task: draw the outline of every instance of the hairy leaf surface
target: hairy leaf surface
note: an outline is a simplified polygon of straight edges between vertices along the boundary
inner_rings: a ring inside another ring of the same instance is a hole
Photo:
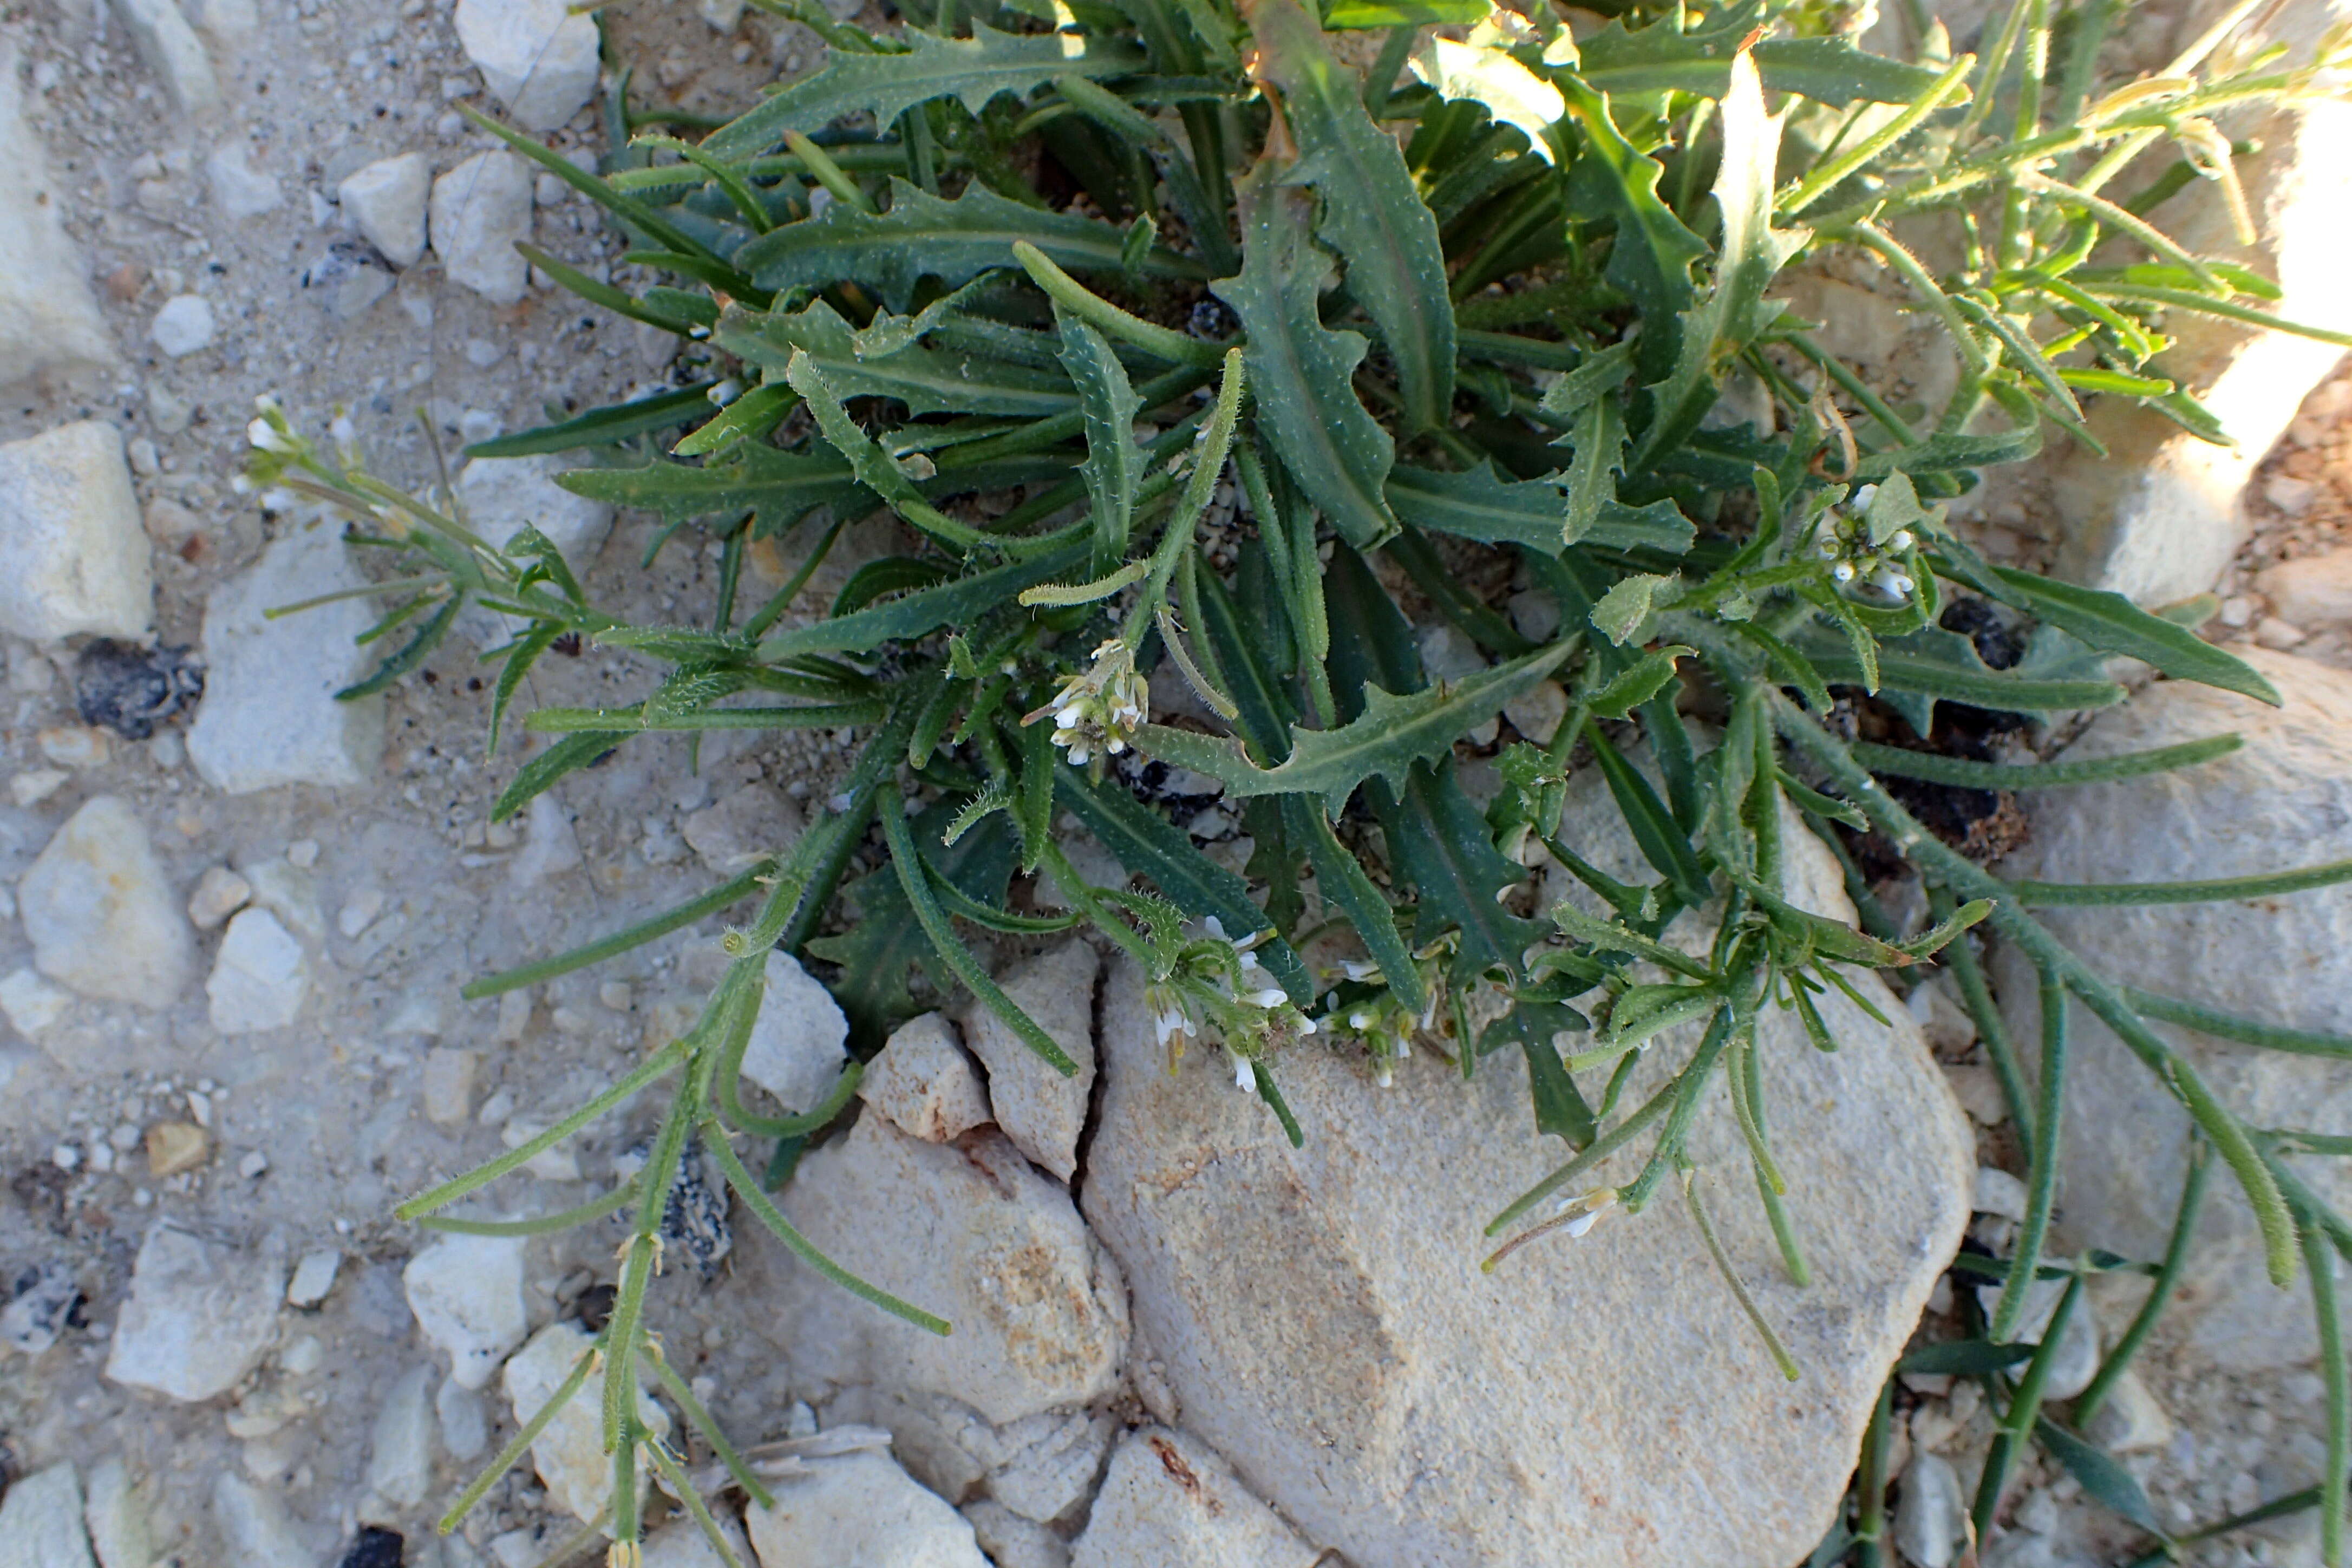
[[[1444,422],[1451,406],[1455,366],[1455,325],[1437,223],[1409,173],[1396,142],[1372,122],[1355,76],[1339,68],[1317,23],[1296,0],[1261,0],[1254,14],[1262,71],[1282,89],[1282,108],[1300,156],[1282,175],[1285,184],[1311,184],[1324,198],[1318,235],[1345,259],[1348,291],[1371,318],[1396,366],[1407,428],[1432,428]]]
[[[783,226],[746,243],[735,261],[766,289],[824,288],[848,279],[877,290],[895,310],[905,310],[919,281],[927,275],[955,288],[991,269],[1014,267],[1013,242],[1025,239],[1072,272],[1117,272],[1122,268],[1125,231],[1108,224],[1066,213],[1043,211],[1009,199],[975,182],[953,200],[932,195],[906,182],[893,180],[888,210],[872,215],[838,202],[820,216]],[[1207,270],[1200,262],[1158,247],[1144,253],[1139,270],[1147,277],[1201,279]]]
[[[1238,189],[1244,221],[1244,269],[1238,277],[1213,283],[1213,289],[1237,313],[1248,335],[1244,360],[1263,429],[1291,476],[1342,536],[1360,549],[1373,548],[1398,526],[1381,489],[1394,462],[1394,441],[1364,407],[1350,381],[1366,351],[1362,336],[1322,325],[1318,300],[1331,268],[1309,237],[1308,197],[1281,185],[1270,163],[1263,162]]]
[[[954,98],[975,116],[1001,92],[1024,96],[1060,75],[1112,78],[1140,68],[1141,56],[1113,42],[1066,32],[1014,35],[998,32],[974,18],[971,38],[945,37],[910,26],[903,31],[908,53],[850,55],[835,50],[824,68],[785,88],[704,139],[701,151],[722,159],[745,159],[768,151],[791,131],[817,132],[845,115],[870,111],[878,126],[887,127],[910,107],[933,99]]]
[[[1363,712],[1352,721],[1331,731],[1292,727],[1290,755],[1275,769],[1259,769],[1234,744],[1162,726],[1145,725],[1136,742],[1139,750],[1219,779],[1234,795],[1309,794],[1321,795],[1330,815],[1339,814],[1358,784],[1376,774],[1401,787],[1411,764],[1449,752],[1455,740],[1560,667],[1571,648],[1561,643],[1454,681],[1399,695],[1372,683],[1363,688]]]

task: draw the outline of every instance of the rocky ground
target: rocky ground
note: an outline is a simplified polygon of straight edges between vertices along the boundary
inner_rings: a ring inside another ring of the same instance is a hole
[[[604,37],[550,1],[59,0],[0,5],[0,213],[15,245],[0,275],[0,1564],[524,1567],[588,1554],[605,1495],[587,1407],[569,1411],[456,1536],[436,1541],[428,1521],[555,1385],[613,1278],[610,1224],[530,1242],[434,1237],[389,1218],[398,1198],[527,1139],[669,1037],[719,970],[715,923],[502,1000],[462,1002],[462,984],[677,902],[787,837],[830,795],[837,740],[634,746],[506,826],[486,818],[524,742],[488,757],[477,626],[378,700],[335,705],[366,615],[352,602],[277,621],[262,611],[362,580],[332,532],[235,489],[253,396],[266,391],[322,436],[337,416],[387,477],[421,484],[464,442],[694,377],[669,340],[581,306],[513,256],[517,237],[590,272],[614,272],[620,246],[559,183],[497,155],[455,106],[497,110],[583,159],[604,141],[593,92],[631,65],[639,100],[712,113],[816,58],[810,36],[720,0],[608,6]],[[1488,1069],[1469,1091],[1419,1057],[1386,1092],[1340,1058],[1302,1059],[1285,1083],[1320,1138],[1296,1156],[1207,1061],[1167,1078],[1131,975],[1066,946],[1030,956],[1006,980],[1100,1082],[1045,1081],[987,1019],[919,1019],[870,1070],[856,1126],[808,1156],[785,1205],[821,1245],[958,1323],[951,1342],[925,1341],[828,1289],[715,1200],[656,1296],[669,1357],[740,1443],[765,1445],[780,1499],[744,1525],[761,1564],[1050,1565],[1794,1563],[1827,1525],[1882,1370],[1908,1338],[1960,1330],[1949,1257],[1964,1228],[1997,1252],[2023,1210],[2017,1145],[1971,1028],[1939,984],[1881,1001],[1896,1026],[1832,1059],[1790,1042],[1789,1139],[1818,1160],[1792,1202],[1819,1276],[1809,1292],[1782,1282],[1759,1220],[1726,1198],[1724,1238],[1807,1370],[1784,1390],[1668,1206],[1476,1276],[1476,1226],[1549,1163],[1525,1133],[1525,1085]],[[2250,735],[2241,847],[2263,864],[2347,856],[2346,784],[2352,572],[2333,551],[2352,502],[2352,380],[2316,392],[2255,484],[2252,540],[2228,575],[2217,635],[2253,644],[2296,702],[2276,726],[2166,699],[2139,721],[2171,739],[2235,725]],[[2215,1266],[2092,1431],[2183,1525],[2293,1490],[2317,1474],[2320,1384],[2288,1320],[2235,1295],[2224,1229]],[[479,524],[546,527],[620,614],[674,619],[708,605],[716,566],[689,531],[642,568],[655,529],[555,491],[541,462],[472,467],[457,481]],[[1972,1386],[1916,1376],[1898,1395],[1896,1542],[1920,1568],[1945,1568],[1991,1426]],[[2123,1536],[2064,1475],[2029,1465],[1986,1564],[2105,1563]],[[788,1104],[831,1077],[845,1027],[820,988],[778,960],[751,1075]],[[626,1174],[658,1108],[640,1104],[536,1161],[478,1215],[561,1210]],[[2247,931],[2142,931],[2146,952],[2227,939],[2321,965],[2342,946],[2323,900]],[[2133,1184],[2069,1168],[2069,1224],[2099,1211],[2145,1256],[2169,1165]],[[643,668],[593,647],[537,667],[529,703],[593,703],[642,690]],[[2077,1393],[2135,1301],[2103,1283],[2050,1393]],[[2199,1556],[2210,1563],[2315,1562],[2308,1515]],[[2111,800],[2106,816],[2196,842],[2197,799]],[[2136,846],[2063,827],[2076,875],[2135,876]],[[2269,1076],[2236,1087],[2285,1114],[2334,1080]],[[646,1559],[673,1568],[716,1560],[676,1521]],[[2339,987],[2316,986],[2304,1026],[2345,1030]],[[2016,505],[2009,553],[2036,554],[2035,512]],[[1843,905],[1825,856],[1810,868],[1817,908]],[[802,601],[815,614],[852,547]]]

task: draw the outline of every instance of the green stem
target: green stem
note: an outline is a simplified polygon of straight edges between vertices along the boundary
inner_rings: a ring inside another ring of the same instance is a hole
[[[2327,1396],[2327,1458],[2321,1483],[2321,1562],[2325,1568],[2340,1568],[2343,1562],[2347,1464],[2352,1464],[2352,1384],[2347,1384],[2347,1361],[2334,1275],[2335,1258],[2330,1256],[2328,1243],[2316,1226],[2306,1224],[2300,1230],[2320,1345],[2320,1363]]]
[[[2077,1428],[2086,1426],[2096,1411],[2102,1406],[2161,1316],[2185,1268],[2213,1166],[2210,1144],[2200,1141],[2193,1144],[2170,1238],[2147,1297],[2074,1405],[2073,1419]]]
[[[2011,1473],[2038,1415],[2048,1377],[2084,1288],[2084,1277],[2078,1273],[2070,1279],[2043,1333],[2039,1345],[1993,1434],[1971,1512],[1976,1535],[1979,1542],[1988,1538]]]
[[[2243,1127],[2218,1100],[2198,1073],[2147,1027],[2113,988],[2021,908],[2007,887],[1942,843],[1891,798],[1839,742],[1776,690],[1771,693],[1776,729],[1822,765],[1848,794],[1931,878],[1958,893],[1993,901],[1992,924],[2038,965],[2054,972],[2172,1091],[2229,1163],[2250,1203],[2263,1238],[2267,1273],[2282,1288],[2293,1281],[2298,1263],[2294,1225],[2277,1184]]]
[[[1978,62],[1974,55],[1963,55],[1954,60],[1925,93],[1875,132],[1843,153],[1827,160],[1803,177],[1776,205],[1782,215],[1793,217],[1912,132],[1929,116],[1966,89],[1966,79]]]
[[[2050,1222],[2058,1170],[2068,1037],[2069,998],[2062,984],[2047,973],[2041,976],[2042,1040],[2038,1074],[2040,1093],[2035,1120],[2037,1136],[2032,1147],[2027,1211],[2019,1231],[2005,1287],[1988,1332],[1995,1343],[2011,1342],[2026,1305],[2027,1289],[2039,1268]]]
[[[2352,880],[2352,860],[2342,860],[2292,871],[2235,878],[2147,883],[2073,884],[2020,880],[2005,884],[2010,896],[2021,905],[2041,907],[2134,907],[2260,899],[2314,889]]]
[[[684,1038],[668,1043],[593,1100],[546,1131],[467,1173],[401,1204],[394,1212],[397,1218],[413,1221],[453,1203],[520,1166],[598,1119],[667,1073],[686,1059],[690,1047]]]
[[[452,1532],[503,1475],[514,1466],[583,1385],[600,1359],[602,1339],[580,1353],[566,1379],[545,1403],[523,1422],[517,1433],[465,1489],[437,1522],[436,1529],[443,1536]]]
[[[823,1254],[791,1225],[744,1166],[729,1143],[726,1130],[714,1115],[708,1115],[703,1123],[706,1146],[717,1156],[729,1182],[746,1206],[789,1250],[825,1279],[874,1305],[918,1327],[945,1338],[952,1330],[948,1321],[916,1307],[849,1273]]]
[[[724,910],[756,890],[763,878],[772,873],[776,863],[772,859],[761,861],[719,888],[614,934],[558,955],[477,980],[461,990],[464,1000],[478,1000],[542,982],[586,967],[653,941]]]

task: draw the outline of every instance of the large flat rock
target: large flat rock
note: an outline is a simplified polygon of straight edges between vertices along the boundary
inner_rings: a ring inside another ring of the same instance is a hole
[[[1085,1211],[1128,1272],[1139,1331],[1162,1360],[1184,1424],[1309,1536],[1365,1568],[1785,1568],[1819,1541],[1842,1497],[1868,1412],[1966,1218],[1972,1149],[1964,1121],[1904,1009],[1869,975],[1853,978],[1895,1025],[1881,1028],[1840,997],[1826,1007],[1841,1052],[1814,1051],[1791,1015],[1769,1016],[1758,1037],[1775,1144],[1792,1185],[1789,1202],[1816,1278],[1801,1290],[1781,1270],[1729,1106],[1712,1098],[1690,1145],[1729,1257],[1803,1369],[1786,1384],[1740,1315],[1670,1183],[1642,1215],[1613,1215],[1584,1238],[1549,1238],[1482,1275],[1486,1221],[1562,1158],[1561,1146],[1533,1136],[1523,1065],[1490,1057],[1469,1083],[1425,1052],[1402,1064],[1392,1089],[1377,1089],[1360,1052],[1310,1045],[1281,1058],[1281,1084],[1307,1134],[1295,1152],[1256,1098],[1236,1092],[1216,1052],[1195,1052],[1171,1076],[1131,964],[1109,978],[1100,1051],[1108,1087],[1083,1184]],[[1817,909],[1842,901],[1827,853],[1800,832],[1792,843],[1801,900]],[[1649,1146],[1643,1139],[1595,1178],[1627,1182]],[[1652,1046],[1654,1076],[1687,1054],[1688,1041]]]
[[[2104,712],[2063,755],[2075,761],[2236,731],[2246,742],[2238,752],[2192,769],[2022,796],[2033,837],[2000,867],[2005,876],[2065,882],[2194,879],[2254,874],[2352,858],[2352,675],[2288,655],[2241,649],[2283,694],[2283,709],[2189,682],[2158,682],[2130,703]],[[2105,979],[2288,1027],[2352,1035],[2352,886],[2339,885],[2281,898],[2131,908],[2042,909],[2035,915]],[[2095,1245],[2145,1258],[2163,1255],[2189,1157],[2192,1128],[2186,1110],[2112,1032],[2079,1005],[2071,1010],[2067,1103],[2062,1142],[2060,1237],[2069,1245]],[[2235,1371],[2295,1364],[2317,1352],[2307,1289],[2270,1285],[2252,1214],[2227,1172],[2217,1173],[2185,1279],[2167,1313],[2195,1355]],[[2352,1062],[2259,1049],[2158,1024],[2224,1104],[2254,1126],[2339,1131],[2352,1121]],[[2039,1037],[2038,994],[2030,964],[2005,950],[1995,968],[2003,1007],[2021,1047],[2032,1056]],[[2352,1207],[2352,1173],[2341,1160],[2289,1157],[2291,1164],[2342,1213]]]

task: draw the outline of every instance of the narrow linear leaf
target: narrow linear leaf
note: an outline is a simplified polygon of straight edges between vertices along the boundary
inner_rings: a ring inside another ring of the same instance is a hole
[[[710,411],[708,393],[715,383],[705,381],[644,398],[594,409],[562,422],[467,445],[464,451],[467,458],[511,458],[567,452],[593,447],[610,445],[688,422]]]

